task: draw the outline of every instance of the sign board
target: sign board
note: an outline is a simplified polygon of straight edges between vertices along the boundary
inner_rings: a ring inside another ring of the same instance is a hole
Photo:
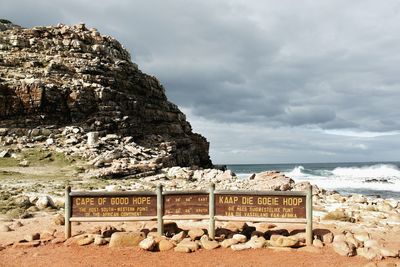
[[[164,195],[164,215],[209,215],[209,193],[204,193],[202,194],[168,194]]]
[[[154,195],[112,195],[92,196],[89,195],[85,196],[72,196],[71,202],[72,204],[72,217],[132,217],[155,216],[157,215],[157,197]]]
[[[288,218],[293,219],[302,218],[306,219],[306,196],[275,195],[265,195],[243,194],[221,194],[215,193],[215,215],[220,216],[230,216],[245,217],[279,218],[284,219]]]
[[[215,185],[211,184],[208,191],[177,191],[163,192],[161,184],[158,186],[156,192],[149,191],[145,192],[128,191],[122,192],[72,192],[70,187],[66,187],[65,216],[65,238],[71,237],[71,221],[140,221],[157,220],[157,226],[159,234],[164,234],[164,220],[173,219],[182,220],[195,219],[209,219],[208,235],[213,239],[215,235],[215,221],[228,221],[232,220],[241,221],[252,221],[306,223],[307,244],[312,244],[312,190],[311,186],[305,191],[294,192],[290,191],[285,192],[277,191],[215,191]]]

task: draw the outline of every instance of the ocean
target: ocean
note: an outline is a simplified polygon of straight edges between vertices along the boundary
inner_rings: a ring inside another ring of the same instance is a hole
[[[297,182],[306,181],[328,190],[334,190],[345,195],[356,194],[354,193],[370,196],[379,196],[385,198],[393,198],[400,199],[400,162],[359,162],[357,163],[313,163],[291,164],[247,164],[227,165],[227,168],[231,170],[237,175],[242,178],[248,177],[252,174],[269,170],[275,170],[283,172],[286,176],[290,177]]]

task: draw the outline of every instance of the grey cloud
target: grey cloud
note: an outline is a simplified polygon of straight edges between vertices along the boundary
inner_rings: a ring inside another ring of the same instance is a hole
[[[383,137],[365,141],[323,134],[323,130],[341,130],[387,132],[400,130],[400,111],[398,104],[400,97],[400,78],[398,71],[400,35],[400,2],[392,0],[379,3],[374,0],[356,1],[337,0],[319,1],[213,1],[209,0],[197,1],[170,0],[156,1],[116,1],[49,0],[0,2],[0,15],[26,27],[49,24],[86,22],[89,27],[96,27],[103,33],[114,36],[130,51],[133,59],[144,72],[157,76],[166,89],[169,99],[191,114],[193,127],[211,140],[213,157],[220,162],[224,158],[236,160],[237,151],[246,151],[249,159],[259,160],[264,155],[266,160],[274,162],[301,159],[321,161],[374,159],[368,153],[376,149],[384,159],[395,158],[390,148],[399,147],[396,138]],[[231,139],[226,137],[227,128],[232,131],[233,124],[235,128]],[[277,158],[269,157],[272,152]]]

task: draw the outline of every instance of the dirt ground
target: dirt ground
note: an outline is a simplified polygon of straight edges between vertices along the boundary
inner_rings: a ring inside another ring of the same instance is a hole
[[[361,257],[342,257],[335,253],[330,245],[320,249],[312,247],[305,247],[288,251],[279,251],[268,248],[255,250],[235,251],[228,249],[220,248],[210,251],[202,249],[196,252],[187,254],[172,251],[162,252],[153,252],[143,251],[137,248],[111,248],[107,246],[97,247],[92,244],[80,247],[76,245],[68,246],[61,244],[49,244],[33,248],[14,248],[10,246],[0,252],[0,266],[121,266],[172,266],[176,267],[183,266],[279,266],[316,266],[320,267],[329,266],[339,267],[344,266],[365,266],[369,261]],[[46,230],[56,230],[55,237],[63,237],[64,226],[57,226],[53,224],[49,214],[44,213],[34,218],[19,220],[24,225],[10,232],[0,232],[0,244],[5,245],[23,239],[25,235]],[[145,228],[150,229],[156,226],[156,222],[127,222],[112,224],[118,228],[122,228],[128,231],[132,231]],[[400,233],[379,233],[373,236],[389,247],[398,247]],[[96,226],[108,225],[111,223],[83,223],[79,225],[72,225],[73,235],[85,232]],[[201,221],[196,222],[178,223],[183,230],[189,226],[205,228],[207,224]],[[390,266],[389,263],[397,263],[397,267],[400,267],[400,259],[388,259],[378,262],[378,266]],[[315,224],[315,229],[320,228],[330,229],[334,232],[340,231],[332,226]],[[280,225],[289,230],[289,225]]]
[[[329,266],[363,266],[369,262],[361,257],[355,257],[349,258],[339,256],[333,252],[331,248],[325,248],[318,252],[293,251],[289,252],[277,251],[266,249],[239,251],[233,251],[230,249],[218,249],[210,251],[202,250],[192,253],[186,254],[178,253],[173,251],[163,252],[153,252],[141,251],[136,248],[113,249],[106,247],[96,247],[92,246],[82,247],[67,247],[63,245],[47,245],[36,248],[22,249],[9,248],[0,252],[0,266],[173,266],[177,267],[182,266],[252,266],[316,266],[320,267]],[[385,263],[395,263],[397,260],[381,261],[379,266]],[[399,259],[396,263],[400,264]]]

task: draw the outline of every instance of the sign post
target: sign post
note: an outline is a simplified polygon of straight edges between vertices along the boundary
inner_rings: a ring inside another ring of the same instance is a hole
[[[158,234],[160,234],[162,236],[164,233],[164,226],[163,217],[164,209],[163,200],[162,189],[162,185],[160,184],[158,185],[157,186],[157,226]]]
[[[313,241],[313,222],[312,220],[313,216],[312,212],[313,208],[312,201],[312,187],[310,184],[309,187],[307,189],[306,206],[307,214],[306,237],[306,242],[308,246],[311,246]]]
[[[216,184],[212,183],[209,188],[209,218],[210,216],[209,223],[209,237],[212,239],[216,238],[215,237],[215,194],[214,196],[215,185]]]
[[[71,223],[70,219],[71,215],[71,196],[70,198],[71,187],[69,186],[68,185],[65,189],[65,223],[64,221],[65,229],[65,238],[67,239],[71,237]]]

